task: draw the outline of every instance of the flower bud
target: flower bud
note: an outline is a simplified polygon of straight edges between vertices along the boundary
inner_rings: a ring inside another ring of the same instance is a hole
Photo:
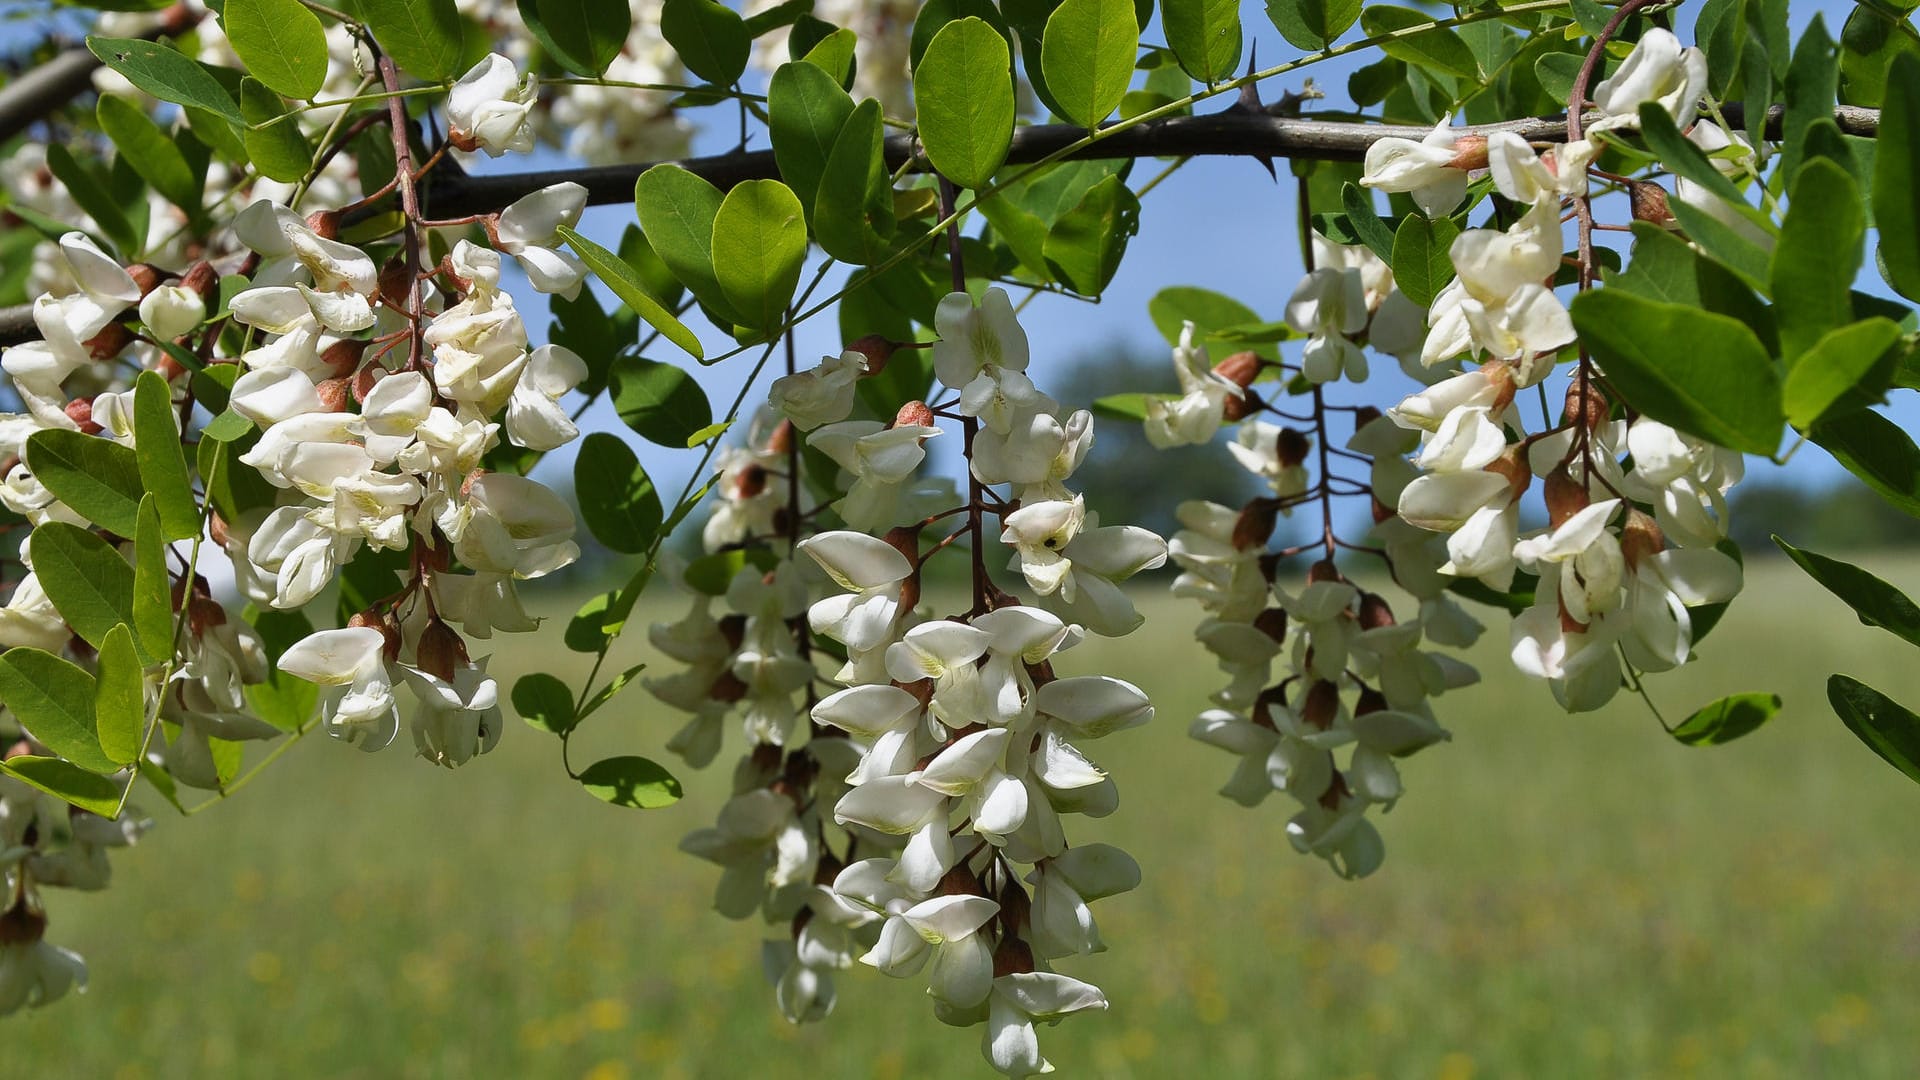
[[[203,260],[191,265],[181,279],[181,286],[191,291],[197,295],[205,308],[210,308],[218,302],[220,277],[218,271],[209,263]]]
[[[1229,422],[1236,422],[1256,413],[1264,406],[1263,398],[1250,388],[1238,395],[1228,394],[1222,402],[1222,420]]]
[[[1629,509],[1622,528],[1620,544],[1625,563],[1630,568],[1636,568],[1645,559],[1657,554],[1666,548],[1663,532],[1653,518],[1638,509]]]
[[[92,359],[102,361],[110,360],[118,356],[133,340],[133,333],[123,324],[115,322],[107,325],[96,335],[84,343]]]
[[[468,665],[468,654],[460,634],[443,621],[436,617],[430,620],[421,634],[416,651],[416,667],[447,681],[451,681],[456,670]]]
[[[791,421],[782,419],[773,429],[768,436],[765,448],[770,454],[788,454],[794,447],[795,430]]]
[[[1313,564],[1308,571],[1307,580],[1309,584],[1324,582],[1342,583],[1346,580],[1331,559],[1323,559]]]
[[[1269,541],[1277,522],[1280,500],[1258,496],[1247,503],[1236,520],[1232,533],[1231,541],[1236,550],[1246,550],[1265,547]]]
[[[125,268],[143,297],[153,291],[169,276],[167,272],[149,263],[139,263]]]
[[[1388,602],[1377,593],[1363,592],[1360,599],[1359,622],[1363,630],[1382,629],[1396,624]]]
[[[1518,391],[1518,386],[1513,366],[1510,362],[1502,360],[1491,360],[1482,365],[1481,371],[1495,391],[1494,400],[1489,403],[1489,415],[1496,418],[1502,415],[1512,403]]]
[[[1306,723],[1319,730],[1327,730],[1337,718],[1339,706],[1339,690],[1333,682],[1317,679],[1309,688],[1301,704],[1300,715]]]
[[[385,643],[383,649],[387,662],[397,662],[402,645],[402,633],[396,617],[390,611],[382,612],[371,608],[351,616],[348,621],[349,628],[372,628],[381,632]]]
[[[1595,431],[1610,418],[1611,404],[1602,390],[1590,379],[1583,379],[1576,376],[1569,384],[1566,394],[1564,415],[1567,421],[1583,427],[1590,432]]]
[[[92,404],[90,399],[79,398],[68,401],[64,409],[66,415],[75,422],[81,432],[85,434],[97,434],[102,430],[101,426],[92,420]]]
[[[920,426],[933,426],[934,416],[929,406],[922,400],[915,400],[902,405],[898,411],[892,425],[893,427]]]
[[[1533,474],[1523,451],[1524,444],[1515,444],[1510,446],[1497,458],[1484,467],[1485,471],[1496,473],[1505,477],[1509,481],[1510,502],[1518,501],[1531,484]]]
[[[395,311],[406,311],[413,283],[406,262],[396,254],[382,266],[377,279],[378,292],[381,300],[387,307]]]
[[[343,378],[333,378],[321,381],[315,387],[319,402],[319,411],[337,413],[346,412],[350,394],[350,380]]]
[[[993,975],[997,979],[1008,975],[1030,973],[1034,971],[1034,957],[1031,949],[1025,941],[1015,937],[1009,937],[1001,942],[993,956]]]
[[[880,374],[885,368],[893,353],[899,346],[889,338],[878,334],[868,334],[848,344],[845,350],[860,353],[865,359],[865,372],[863,377],[870,377]]]
[[[1489,168],[1488,138],[1483,135],[1470,134],[1457,137],[1452,145],[1456,156],[1448,163],[1448,167],[1464,171],[1471,171]]]
[[[1545,480],[1544,495],[1549,515],[1550,526],[1556,529],[1589,505],[1590,497],[1584,486],[1573,479],[1564,464],[1553,471]]]
[[[1645,181],[1630,181],[1628,185],[1632,216],[1635,220],[1649,222],[1665,228],[1675,228],[1675,221],[1669,205],[1667,192],[1657,184]]]
[[[1281,427],[1276,440],[1276,455],[1280,464],[1284,469],[1299,466],[1304,461],[1311,447],[1311,441],[1305,434],[1290,427]]]
[[[750,463],[739,470],[734,481],[734,496],[741,499],[750,499],[763,493],[767,486],[767,470],[757,463]]]
[[[1250,351],[1243,351],[1226,357],[1214,366],[1212,373],[1244,389],[1250,386],[1255,380],[1264,364],[1257,353]]]
[[[1262,611],[1254,620],[1252,625],[1276,643],[1283,643],[1288,629],[1288,615],[1283,608],[1271,607]]]

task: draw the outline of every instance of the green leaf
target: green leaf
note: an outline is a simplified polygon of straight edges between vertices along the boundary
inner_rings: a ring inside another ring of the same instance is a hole
[[[1769,279],[1771,258],[1769,250],[1759,245],[1750,237],[1691,204],[1674,198],[1668,205],[1684,232],[1709,255],[1756,289],[1766,289]]]
[[[1920,57],[1904,54],[1893,61],[1881,119],[1874,162],[1873,211],[1880,242],[1878,257],[1889,283],[1907,299],[1920,299],[1920,185],[1914,181],[1920,174]]]
[[[851,88],[856,70],[856,52],[858,37],[851,29],[841,28],[832,32],[810,47],[802,58],[803,62],[818,67],[844,88]]]
[[[176,143],[150,119],[143,110],[122,96],[104,93],[100,98],[96,111],[97,120],[116,146],[120,159],[126,163],[160,195],[195,219],[202,213],[202,185]]]
[[[919,133],[929,160],[943,176],[965,188],[983,188],[1006,159],[1011,142],[1015,115],[1015,99],[1010,67],[1012,55],[1002,34],[979,18],[968,17],[946,25],[934,36],[913,74]]]
[[[615,676],[583,705],[579,714],[580,719],[585,719],[609,702],[629,685],[645,668],[646,664],[636,664]]]
[[[200,534],[200,508],[194,496],[175,418],[174,407],[168,385],[160,374],[150,370],[142,372],[136,381],[134,413],[136,452],[141,480],[146,490],[153,495],[168,540],[192,539]]]
[[[691,449],[702,445],[724,433],[732,426],[733,420],[728,419],[715,422],[688,436],[686,448]]]
[[[711,247],[716,277],[730,308],[745,318],[742,325],[770,334],[783,323],[803,267],[808,244],[801,204],[793,192],[778,180],[756,179],[740,182],[728,192],[715,215],[712,228]]]
[[[731,311],[717,280],[711,247],[714,219],[725,196],[709,182],[677,165],[664,164],[649,169],[636,180],[636,216],[648,242],[673,275],[705,306],[731,325],[742,321]]]
[[[110,818],[116,814],[120,806],[121,789],[116,781],[55,758],[32,756],[21,756],[0,763],[0,769],[35,788],[87,811]]]
[[[313,151],[296,120],[289,118],[264,127],[243,129],[242,137],[247,157],[262,174],[272,179],[290,183],[303,179],[312,166]],[[287,110],[282,99],[255,79],[242,79],[240,90],[240,108],[249,125],[264,124],[286,114]]]
[[[86,435],[71,429],[48,428],[33,433],[25,443],[25,463],[37,479],[62,502],[88,520],[124,537],[132,535],[143,490],[136,452],[105,438]]]
[[[1323,50],[1361,18],[1362,0],[1269,0],[1266,9],[1269,19],[1289,43],[1300,49],[1312,52]]]
[[[1632,222],[1633,238],[1633,259],[1624,272],[1608,275],[1605,280],[1606,287],[1626,291],[1652,300],[1698,307],[1701,302],[1696,266],[1700,257],[1687,241],[1670,230],[1650,222]]]
[[[1431,305],[1435,296],[1453,280],[1455,272],[1448,250],[1460,231],[1450,218],[1430,219],[1418,213],[1408,213],[1395,233],[1391,261],[1395,285],[1412,301],[1424,308]]]
[[[98,649],[114,626],[133,622],[134,569],[97,534],[63,522],[49,521],[35,528],[30,536],[36,575],[52,603],[79,636]]]
[[[284,731],[295,731],[307,724],[314,716],[320,688],[312,683],[287,674],[275,668],[268,673],[267,682],[249,685],[246,692],[248,704],[261,719]],[[259,634],[267,655],[277,657],[313,632],[312,623],[303,612],[295,611],[259,610],[249,607],[244,615]]]
[[[580,257],[584,265],[605,283],[618,298],[675,345],[699,359],[704,358],[704,353],[697,337],[647,291],[636,272],[615,254],[582,236],[569,226],[558,226],[557,233]]]
[[[1539,57],[1534,64],[1534,74],[1543,91],[1557,103],[1565,105],[1570,98],[1572,85],[1576,81],[1579,68],[1583,62],[1583,57],[1572,53],[1550,52]]]
[[[703,390],[685,371],[672,365],[644,359],[638,359],[618,365],[611,374],[612,401],[622,421],[638,434],[656,444],[676,448],[684,448],[690,435],[712,423],[711,407]]]
[[[460,17],[454,0],[354,0],[353,11],[369,28],[384,51],[405,71],[427,82],[440,82],[459,75],[468,59],[465,46],[465,22]]]
[[[609,606],[617,594],[610,592],[589,598],[571,618],[563,635],[563,642],[570,651],[591,654],[598,653],[607,642],[606,617]]]
[[[1892,64],[1901,58],[1920,55],[1920,40],[1908,20],[1876,3],[1858,3],[1842,28],[1839,82],[1839,94],[1841,103],[1872,108],[1882,107],[1891,90],[1888,77]]]
[[[1864,250],[1865,210],[1859,189],[1849,174],[1827,159],[1813,159],[1804,165],[1792,187],[1789,207],[1770,265],[1770,291],[1774,301],[1783,356],[1790,370],[1798,357],[1829,331],[1846,325],[1852,318],[1851,285],[1858,272]]]
[[[1696,746],[1719,745],[1751,733],[1778,713],[1783,701],[1778,694],[1750,692],[1723,697],[1697,710],[1670,732],[1674,738],[1685,745]]]
[[[1857,385],[1901,337],[1900,327],[1888,319],[1877,317],[1835,329],[1825,334],[1792,365],[1784,382],[1783,401],[1788,421],[1796,428],[1804,430],[1813,425],[1832,406]]]
[[[119,765],[131,764],[138,758],[146,723],[145,676],[131,630],[123,623],[110,631],[99,653],[93,712],[100,747],[111,761]]]
[[[1356,237],[1378,256],[1391,264],[1397,239],[1393,228],[1375,213],[1372,192],[1350,182],[1342,186],[1343,210]]]
[[[0,700],[38,740],[55,753],[81,767],[97,773],[115,773],[122,763],[104,750],[96,726],[95,708],[96,684],[94,677],[70,662],[37,648],[17,647],[0,654]]]
[[[813,221],[816,241],[829,256],[856,265],[871,265],[888,257],[895,224],[890,176],[884,160],[883,121],[880,103],[875,98],[860,102],[845,122],[829,155],[816,198]]]
[[[1823,14],[1817,13],[1794,49],[1785,82],[1785,110],[1782,123],[1781,158],[1777,173],[1791,184],[1804,158],[1809,129],[1817,120],[1831,122],[1837,93],[1838,59],[1834,44],[1824,25]],[[1881,138],[1885,139],[1887,118],[1882,114]]]
[[[601,431],[588,435],[582,443],[574,467],[575,490],[583,519],[594,536],[610,550],[630,554],[646,553],[660,527],[664,513],[658,493],[632,448],[616,436]]]
[[[166,560],[167,545],[162,532],[158,510],[152,496],[148,495],[139,503],[135,541],[133,619],[130,625],[136,631],[141,650],[148,658],[172,655],[174,605]]]
[[[1718,170],[1699,147],[1686,139],[1679,131],[1670,112],[1657,103],[1647,102],[1640,107],[1642,134],[1649,147],[1659,158],[1662,165],[1670,172],[1698,184],[1712,194],[1740,207],[1747,206],[1746,200],[1732,180]]]
[[[681,784],[665,768],[650,760],[635,756],[621,756],[601,760],[587,767],[577,778],[584,788],[595,797],[618,806],[643,809],[664,807],[678,801],[682,794]]]
[[[1777,449],[1783,417],[1779,376],[1771,359],[1751,329],[1740,321],[1696,308],[1652,301],[1621,290],[1601,289],[1581,294],[1572,304],[1572,317],[1578,332],[1604,366],[1609,380],[1633,407],[1656,420],[1736,450],[1770,456]]]
[[[577,722],[571,693],[564,682],[555,676],[543,672],[524,675],[516,681],[511,696],[515,710],[526,723],[537,729],[564,736],[570,732]]]
[[[253,77],[277,94],[298,99],[312,99],[320,92],[325,80],[328,63],[326,33],[318,17],[298,0],[227,0],[220,19],[230,44]]]
[[[49,170],[62,184],[78,206],[94,219],[104,237],[124,253],[137,252],[144,244],[144,233],[135,229],[124,210],[107,190],[107,179],[102,171],[82,166],[62,143],[54,142],[45,147],[46,161]],[[10,209],[51,240],[55,240],[70,228],[68,224],[40,215],[29,207],[15,203]]]
[[[1834,674],[1828,679],[1827,690],[1830,705],[1850,730],[1880,756],[1916,782],[1920,782],[1920,717],[1876,690],[1844,674]]]
[[[1109,175],[1089,189],[1072,211],[1062,217],[1048,233],[1043,250],[1048,267],[1055,277],[1083,295],[1098,296],[1106,287],[1117,270],[1129,239],[1138,232],[1140,203],[1119,175]]]
[[[1238,0],[1163,0],[1160,20],[1168,42],[1183,70],[1199,81],[1211,85],[1232,77],[1241,54],[1242,38]],[[1356,17],[1359,5],[1354,2],[1353,6]]]
[[[1094,416],[1141,423],[1147,417],[1147,402],[1157,400],[1170,400],[1170,395],[1150,393],[1135,392],[1104,396],[1094,401],[1090,407]]]
[[[1047,20],[1041,47],[1041,64],[1048,86],[1066,121],[1083,128],[1094,129],[1120,105],[1132,77],[1140,37],[1132,0],[1063,0]]]
[[[855,108],[852,99],[822,68],[802,62],[789,62],[775,71],[768,87],[768,128],[779,173],[799,198],[810,222],[832,146]]]
[[[1873,410],[1859,410],[1816,424],[1807,436],[1825,449],[1844,467],[1893,506],[1910,515],[1920,518],[1920,449],[1898,425]]]
[[[244,122],[233,98],[204,66],[173,49],[153,42],[134,39],[88,36],[86,45],[103,64],[127,78],[137,88],[163,101],[203,109],[237,124]]]
[[[660,14],[660,32],[673,47],[688,70],[716,85],[727,86],[737,81],[745,70],[751,47],[751,38],[740,15],[713,0],[666,0]]]
[[[1920,608],[1900,590],[1860,567],[1810,551],[1796,548],[1775,534],[1773,542],[1819,584],[1851,607],[1863,625],[1882,628],[1920,647]]]
[[[582,76],[597,77],[603,74],[621,51],[632,29],[632,12],[627,5],[596,0],[533,0],[538,29],[535,33],[563,67]],[[523,14],[528,6],[524,2],[520,6]]]
[[[1479,66],[1467,44],[1450,28],[1436,28],[1390,39],[1380,46],[1384,52],[1413,66],[1436,69],[1477,81],[1481,78]],[[1372,5],[1363,9],[1360,22],[1364,31],[1370,38],[1432,25],[1435,18],[1422,12],[1390,5]]]

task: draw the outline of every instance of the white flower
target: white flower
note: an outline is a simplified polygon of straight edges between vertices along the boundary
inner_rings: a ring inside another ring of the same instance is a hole
[[[1067,955],[1087,955],[1106,949],[1088,906],[1091,901],[1133,890],[1142,878],[1138,863],[1124,851],[1107,843],[1082,844],[1037,865],[1025,878],[1034,887],[1031,915],[1037,954],[1049,959]]]
[[[1225,403],[1228,397],[1242,398],[1244,391],[1234,383],[1214,373],[1205,348],[1194,344],[1195,325],[1189,320],[1184,323],[1179,344],[1171,351],[1181,396],[1172,400],[1149,398],[1146,403],[1145,434],[1150,444],[1159,450],[1182,445],[1201,445],[1211,441],[1222,422]]]
[[[277,664],[281,672],[324,687],[321,703],[322,721],[329,733],[370,752],[384,748],[399,730],[398,710],[385,660],[386,635],[369,626],[317,631],[288,648]]]
[[[894,640],[900,618],[901,585],[915,569],[900,551],[884,541],[859,532],[833,531],[812,536],[798,544],[847,593],[823,598],[810,607],[808,614],[811,629],[847,646],[849,663],[840,676],[844,681],[867,681],[884,673],[880,652]]]
[[[198,294],[180,285],[163,285],[156,288],[140,300],[139,310],[141,320],[153,336],[169,342],[193,331],[205,318],[205,306]]]
[[[1050,1072],[1053,1066],[1041,1055],[1034,1021],[1054,1021],[1081,1010],[1105,1010],[1109,1004],[1104,994],[1092,984],[1051,972],[1012,973],[993,979],[986,1030],[983,1036],[983,1051],[996,1069],[1009,1077],[1019,1078]]]
[[[577,256],[562,248],[557,236],[558,227],[576,225],[587,200],[587,191],[582,185],[569,181],[548,186],[519,199],[501,212],[494,231],[498,249],[516,256],[529,281],[538,292],[561,295],[570,300],[577,297],[587,271]]]
[[[508,58],[492,52],[461,77],[450,89],[447,107],[448,134],[456,146],[466,150],[481,149],[494,158],[510,151],[526,153],[534,147],[534,134],[528,118],[537,96],[537,80],[530,75],[523,79]]]
[[[578,355],[562,346],[548,344],[532,351],[514,386],[507,404],[506,429],[509,437],[515,444],[539,451],[551,451],[571,441],[579,434],[575,422],[559,404],[559,399],[574,389],[589,373],[587,365]]]
[[[1593,89],[1592,104],[1606,116],[1589,127],[1592,132],[1616,128],[1638,130],[1640,105],[1654,102],[1673,115],[1676,127],[1684,132],[1692,123],[1700,100],[1707,90],[1708,71],[1706,57],[1698,48],[1683,48],[1672,32],[1656,26],[1647,30],[1614,74]]]
[[[978,895],[935,896],[887,917],[875,946],[859,961],[897,979],[914,975],[931,962],[929,993],[941,1001],[959,1008],[973,1007],[987,998],[993,984],[991,948],[977,931],[999,912],[999,904]]]
[[[916,425],[887,426],[877,421],[844,421],[820,427],[810,437],[808,442],[854,476],[849,492],[835,505],[848,526],[861,530],[886,528],[901,521],[900,504],[906,482],[926,457],[923,442],[940,434],[938,427]]]
[[[1576,339],[1568,313],[1544,282],[1549,281],[1560,265],[1561,252],[1557,202],[1545,199],[1507,231],[1472,229],[1456,238],[1448,253],[1460,276],[1436,297],[1429,319],[1431,329],[1421,354],[1428,367],[1453,358],[1469,348],[1481,349],[1496,359],[1525,360],[1556,350]],[[1529,385],[1535,380],[1523,377],[1520,385]]]
[[[412,723],[413,737],[420,756],[451,769],[493,749],[498,744],[503,725],[496,681],[486,673],[483,661],[454,670],[451,682],[419,668],[404,668],[407,679],[419,699]]]
[[[1444,119],[1421,141],[1393,137],[1376,140],[1368,148],[1361,185],[1389,192],[1408,192],[1423,212],[1432,218],[1450,214],[1465,197],[1469,180],[1467,170],[1451,167],[1456,155],[1454,144],[1457,136]]]
[[[1524,569],[1560,579],[1556,590],[1568,616],[1578,623],[1587,624],[1596,616],[1620,607],[1626,567],[1619,539],[1609,527],[1609,521],[1621,504],[1616,498],[1589,504],[1548,533],[1516,543],[1513,556]]]
[[[815,368],[777,378],[769,389],[769,405],[804,431],[846,419],[853,407],[857,381],[867,373],[867,357],[857,350],[846,350],[839,357],[827,356]]]
[[[577,525],[572,511],[565,501],[537,481],[511,474],[489,472],[472,481],[468,489],[467,520],[455,544],[455,554],[471,569],[528,578],[541,577],[573,562],[579,555],[579,548],[571,539]]]
[[[36,1008],[52,1003],[77,986],[84,990],[88,969],[79,954],[37,938],[30,941],[10,942],[0,947],[0,1017],[26,1007]]]
[[[1488,136],[1489,167],[1497,188],[1507,197],[1523,204],[1551,201],[1556,204],[1564,197],[1584,195],[1587,191],[1587,169],[1601,147],[1585,139],[1555,147],[1537,154],[1525,140],[1511,131],[1497,131]]]
[[[1029,361],[1028,341],[1013,312],[1011,302],[1003,288],[987,288],[977,308],[968,294],[956,292],[943,297],[936,309],[935,322],[940,339],[932,345],[935,372],[940,381],[953,390],[963,390],[983,373],[994,378],[998,372],[1024,372]]]
[[[235,236],[244,244],[267,259],[252,279],[256,288],[300,285],[298,274],[304,270],[311,279],[311,287],[319,293],[348,292],[370,298],[377,289],[377,270],[370,257],[356,247],[321,237],[293,211],[270,200],[260,199],[249,204],[233,221]]]

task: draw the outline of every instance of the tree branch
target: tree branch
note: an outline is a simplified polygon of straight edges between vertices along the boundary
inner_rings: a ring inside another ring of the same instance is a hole
[[[1343,161],[1360,160],[1373,143],[1388,136],[1421,140],[1430,128],[1217,113],[1147,122],[1091,144],[1074,158],[1107,159],[1177,156],[1244,156]],[[564,180],[585,185],[590,205],[629,203],[637,176],[658,162],[476,176],[436,169],[420,187],[421,211],[429,217],[456,217],[501,210],[523,196]],[[780,177],[771,150],[679,160],[677,164],[725,190],[749,179]],[[1016,129],[1007,165],[1035,162],[1085,137],[1085,130],[1068,125],[1034,125]],[[1568,128],[1565,117],[1538,117],[1459,129],[1483,134],[1506,129],[1534,142],[1565,142]],[[0,308],[0,346],[38,337],[29,305]],[[1877,135],[1880,110],[1841,105],[1833,116],[1844,133],[1864,137]],[[930,168],[909,134],[888,137],[885,147],[888,168],[897,170],[911,162],[917,172]],[[1767,137],[1779,138],[1784,109],[1776,106],[1768,112]],[[1740,104],[1727,103],[1722,110],[1731,125],[1745,127]],[[349,220],[374,213],[370,206],[345,216]]]
[[[10,139],[92,88],[92,74],[103,64],[83,46],[65,50],[49,60],[30,69],[0,89],[0,142]],[[195,25],[200,18],[183,4],[167,10],[159,25],[139,36],[146,40],[181,34]]]
[[[1425,127],[1298,119],[1225,112],[1147,122],[1104,138],[1071,156],[1080,160],[1181,156],[1247,156],[1342,161],[1361,160],[1372,143],[1391,136],[1419,140],[1431,131]],[[543,187],[569,180],[585,185],[591,206],[631,201],[636,177],[658,162],[510,174],[446,176],[424,186],[423,198],[432,213],[449,216],[496,211]],[[772,151],[754,151],[680,160],[675,163],[725,190],[745,180],[780,177]],[[1016,128],[1006,164],[1031,164],[1085,137],[1086,130],[1070,125],[1035,125]],[[1506,129],[1534,142],[1565,142],[1567,129],[1565,117],[1540,117],[1460,129],[1485,134]],[[884,148],[890,171],[911,164],[915,172],[931,170],[911,134],[889,135]],[[1834,113],[1844,133],[1871,137],[1877,133],[1879,110],[1842,106]],[[1777,138],[1784,109],[1777,106],[1768,114],[1768,136]],[[1744,114],[1735,102],[1723,108],[1730,122],[1740,124]]]

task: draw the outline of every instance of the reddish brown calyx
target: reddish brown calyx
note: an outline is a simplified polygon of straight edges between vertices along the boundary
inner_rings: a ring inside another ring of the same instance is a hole
[[[1557,529],[1589,505],[1592,499],[1584,486],[1573,479],[1564,464],[1547,476],[1544,487],[1544,496],[1548,511],[1550,527]]]

